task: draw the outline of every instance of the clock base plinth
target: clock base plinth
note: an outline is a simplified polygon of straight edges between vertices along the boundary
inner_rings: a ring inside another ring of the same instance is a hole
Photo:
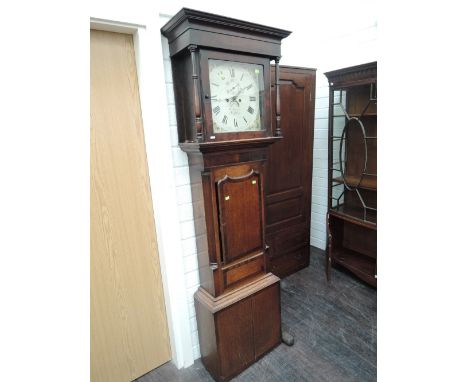
[[[270,273],[260,276],[256,280],[233,291],[217,297],[212,296],[201,287],[195,294],[195,303],[202,361],[215,380],[220,381],[227,381],[234,377],[275,347],[281,343],[280,289],[279,284],[280,279]]]

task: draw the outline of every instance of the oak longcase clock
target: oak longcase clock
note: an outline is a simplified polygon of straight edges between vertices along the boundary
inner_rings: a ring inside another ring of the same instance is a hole
[[[272,101],[272,88],[279,86],[278,73],[282,39],[290,35],[288,31],[184,8],[160,30],[168,38],[172,67],[180,148],[188,154],[200,276],[200,288],[194,295],[202,360],[208,370],[216,380],[229,380],[281,342],[279,279],[266,271],[266,254],[269,248],[265,241],[264,202],[264,185],[268,146],[281,139],[279,90]],[[276,62],[276,75],[273,81],[270,71],[271,60]],[[270,118],[275,109],[276,120]]]

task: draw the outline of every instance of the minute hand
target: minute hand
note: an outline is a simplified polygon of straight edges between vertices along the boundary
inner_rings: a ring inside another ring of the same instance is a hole
[[[253,85],[249,85],[245,87],[240,89],[237,93],[237,94],[230,98],[234,100],[236,98],[246,89],[251,87]]]

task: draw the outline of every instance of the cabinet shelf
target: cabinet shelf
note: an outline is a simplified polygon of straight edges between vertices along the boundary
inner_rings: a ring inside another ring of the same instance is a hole
[[[359,187],[360,188],[371,190],[377,190],[377,176],[372,176],[364,175]],[[345,179],[347,184],[352,187],[356,187],[357,186],[360,179],[360,176],[347,175],[344,177]],[[332,179],[334,182],[338,183],[343,184],[344,182],[343,177],[339,176],[341,177],[336,177]]]
[[[376,287],[376,261],[375,259],[354,251],[346,248],[339,248],[334,251],[334,253],[332,257],[332,261],[342,266],[362,279],[372,285]]]
[[[356,118],[363,117],[376,117],[377,115],[377,113],[366,113],[363,115],[362,115],[359,113],[348,113],[349,117],[358,117]]]
[[[329,213],[333,216],[365,227],[373,229],[377,229],[377,215],[376,211],[370,210],[365,211],[364,208],[351,207],[346,205],[341,205],[336,207],[330,208]]]

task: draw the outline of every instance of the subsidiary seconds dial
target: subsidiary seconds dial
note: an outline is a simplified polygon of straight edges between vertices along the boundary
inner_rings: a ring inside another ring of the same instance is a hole
[[[262,130],[261,111],[261,97],[263,94],[263,67],[260,65],[249,64],[217,60],[209,60],[209,71],[211,107],[214,133],[250,131]]]

